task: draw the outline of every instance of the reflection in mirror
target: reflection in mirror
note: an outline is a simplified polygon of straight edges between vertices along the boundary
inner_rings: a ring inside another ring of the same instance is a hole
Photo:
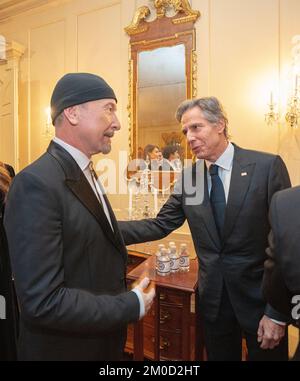
[[[138,141],[139,145],[138,149],[144,149],[149,143],[157,146],[161,149],[168,145],[179,145],[178,149],[181,153],[180,146],[182,138],[180,132],[180,127],[175,118],[175,112],[178,106],[186,97],[186,91],[185,46],[182,44],[174,46],[158,48],[150,51],[141,51],[138,55],[137,111],[137,119],[139,128],[138,133]]]

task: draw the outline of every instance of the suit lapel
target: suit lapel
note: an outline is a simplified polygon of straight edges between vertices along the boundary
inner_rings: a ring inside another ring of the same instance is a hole
[[[124,251],[124,246],[118,235],[118,226],[109,202],[105,195],[105,200],[107,204],[114,228],[114,233],[112,230],[104,211],[90,185],[84,174],[70,154],[56,143],[51,142],[47,151],[58,160],[64,171],[66,176],[65,182],[67,186],[71,191],[90,212],[100,225],[105,233],[105,234],[118,249]]]
[[[127,252],[124,241],[119,229],[118,223],[110,203],[107,197],[102,185],[99,180],[99,184],[105,201],[110,217],[110,218],[114,231],[115,238],[114,239],[118,241],[120,243],[120,247],[124,250],[126,256],[127,256]],[[110,229],[111,231],[111,227],[109,225]]]
[[[250,185],[255,166],[255,163],[247,161],[241,156],[242,151],[239,147],[235,146],[235,150],[229,191],[228,198],[225,215],[225,219],[223,235],[223,242],[225,243],[231,232],[233,228],[236,221],[238,215],[241,209]]]
[[[115,244],[115,240],[113,232],[105,214],[103,209],[100,204],[91,187],[83,173],[80,176],[79,180],[69,179],[65,180],[67,186],[79,200],[91,213],[96,219],[101,226],[103,230],[111,241]]]
[[[127,257],[127,250],[122,236],[119,229],[119,226],[114,213],[112,209],[111,205],[105,193],[103,191],[103,195],[110,215],[111,222],[113,226],[115,237],[116,240],[120,243],[120,247],[123,251],[125,256]]]
[[[115,215],[113,211],[110,203],[105,193],[106,192],[102,192],[104,199],[108,209],[111,221],[114,231],[114,232],[118,232],[119,231],[117,221],[115,217]],[[102,187],[101,188],[102,190]]]

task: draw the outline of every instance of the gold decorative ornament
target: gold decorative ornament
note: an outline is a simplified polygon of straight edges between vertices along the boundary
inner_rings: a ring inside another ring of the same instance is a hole
[[[192,21],[196,21],[199,16],[200,16],[200,12],[192,9],[190,4],[188,0],[154,0],[154,5],[156,9],[157,17],[160,18],[164,17],[168,8],[173,7],[173,8],[177,15],[177,13],[184,13],[186,17],[179,18],[171,21],[174,23],[180,23]]]
[[[191,94],[192,92],[192,98],[196,98],[197,96],[197,54],[195,50],[193,50],[192,53],[192,71],[191,69],[192,75],[192,79],[191,83],[192,85],[192,89]]]
[[[150,12],[150,9],[146,6],[140,6],[136,11],[133,17],[131,24],[124,28],[128,35],[132,35],[141,33],[147,31],[148,28],[147,25],[140,26],[140,23],[149,16]]]
[[[151,0],[154,1],[154,6],[156,10],[156,14],[158,19],[165,17],[167,9],[172,7],[177,14],[182,12],[185,16],[172,19],[172,24],[178,24],[190,22],[195,22],[200,16],[200,12],[192,9],[189,0]],[[124,28],[124,29],[129,36],[142,33],[147,31],[148,27],[147,23],[142,23],[150,14],[150,10],[148,6],[140,6],[136,11],[134,15],[131,24]]]
[[[128,79],[129,77],[128,87],[129,91],[128,96],[128,103],[127,108],[128,116],[129,136],[129,160],[131,161],[133,157],[132,146],[132,110],[132,78],[132,70],[133,62],[134,61],[130,60],[128,62]]]

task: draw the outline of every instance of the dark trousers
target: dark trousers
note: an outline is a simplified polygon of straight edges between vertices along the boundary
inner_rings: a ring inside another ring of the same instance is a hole
[[[257,342],[257,334],[245,332],[239,324],[237,320],[226,290],[226,287],[223,287],[223,293],[218,316],[216,322],[209,322],[204,319],[204,324],[205,344],[207,353],[208,361],[241,361],[242,357],[242,337],[245,336],[248,352],[248,361],[288,361],[288,344],[287,335],[282,340],[278,346],[273,349],[269,349],[265,350],[260,348],[260,343]]]

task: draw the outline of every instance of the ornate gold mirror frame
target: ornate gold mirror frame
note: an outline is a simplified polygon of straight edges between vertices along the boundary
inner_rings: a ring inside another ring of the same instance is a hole
[[[154,21],[147,22],[151,12],[149,6],[142,6],[136,10],[131,24],[124,29],[130,37],[129,83],[129,95],[128,110],[130,134],[129,141],[130,159],[138,158],[138,139],[139,135],[138,130],[138,112],[137,108],[138,92],[138,58],[140,53],[146,51],[151,51],[158,48],[167,47],[172,47],[178,45],[184,45],[185,61],[186,99],[196,97],[196,87],[197,59],[195,49],[195,31],[194,24],[200,16],[200,12],[192,9],[188,0],[152,0],[156,11],[156,17]],[[184,141],[184,158],[191,158],[191,153]],[[178,139],[182,140],[180,129],[176,132],[173,132],[173,141],[179,135]],[[169,17],[166,14],[169,10],[175,12],[175,16]]]

